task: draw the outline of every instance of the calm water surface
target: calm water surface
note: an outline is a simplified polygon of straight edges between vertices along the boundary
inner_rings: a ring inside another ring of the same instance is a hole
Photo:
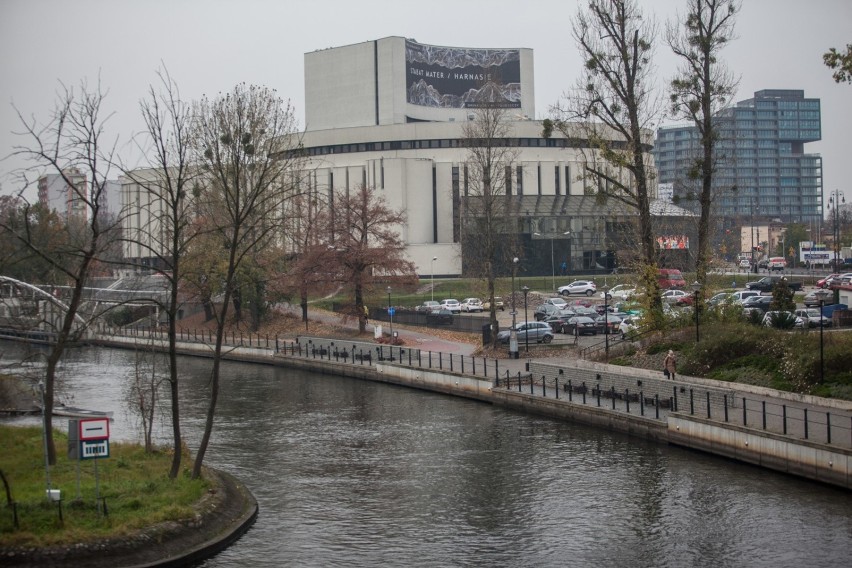
[[[852,545],[852,494],[742,464],[582,426],[510,412],[481,403],[392,386],[262,366],[227,363],[208,463],[238,476],[260,501],[259,521],[232,547],[202,565],[206,567],[257,566],[719,566],[847,566]],[[65,367],[64,390],[76,406],[115,411],[113,438],[138,439],[135,421],[123,410],[122,395],[134,367],[134,354],[124,350],[89,349],[75,354]],[[208,360],[182,359],[184,431],[193,450],[200,439],[210,366]],[[163,422],[160,436],[168,436],[168,426]],[[8,358],[16,348],[4,343]]]

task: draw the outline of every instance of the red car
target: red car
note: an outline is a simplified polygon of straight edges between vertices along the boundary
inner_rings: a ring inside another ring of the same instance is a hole
[[[840,274],[835,273],[827,276],[817,281],[816,285],[820,288],[828,288],[830,285],[833,279],[837,278]]]

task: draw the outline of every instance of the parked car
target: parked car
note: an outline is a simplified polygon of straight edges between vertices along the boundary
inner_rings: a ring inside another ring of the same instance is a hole
[[[568,320],[562,329],[563,334],[575,335],[575,331],[579,335],[596,335],[598,331],[596,321],[590,317],[586,316],[575,316],[568,319]]]
[[[588,296],[593,296],[596,292],[596,285],[593,281],[585,280],[579,280],[558,288],[558,293],[563,296],[568,296],[574,294],[584,294]]]
[[[659,286],[663,289],[682,288],[686,287],[686,282],[680,270],[674,269],[659,269],[657,277]]]
[[[547,317],[543,322],[549,324],[554,333],[563,333],[563,327],[572,316],[576,315],[572,312],[563,313],[565,312]]]
[[[465,298],[461,303],[461,311],[464,311],[468,313],[479,312],[483,312],[484,310],[483,305],[481,300],[477,298]]]
[[[744,258],[740,260],[738,265],[740,269],[741,268],[749,269],[751,267],[751,263],[750,260]]]
[[[605,333],[612,334],[618,332],[622,318],[613,314],[607,314],[605,318],[604,314],[599,316],[595,319],[596,328],[599,333]]]
[[[445,299],[441,301],[441,309],[444,309],[454,313],[461,313],[461,306],[460,302],[456,299]]]
[[[438,325],[449,325],[453,323],[453,312],[445,309],[436,309],[427,314],[427,324]]]
[[[806,307],[820,307],[820,302],[816,294],[816,291],[812,291],[805,295],[803,302]],[[825,306],[834,304],[834,294],[832,293],[826,296],[824,303]]]
[[[731,300],[735,302],[741,303],[747,298],[760,295],[760,292],[755,290],[741,290],[732,293]]]
[[[593,318],[593,319],[599,315],[596,309],[592,307],[576,306],[572,306],[571,308],[575,315],[581,316],[585,316]]]
[[[541,322],[521,322],[514,326],[517,336],[518,344],[523,343],[528,340],[547,344],[553,340],[554,336],[552,329],[547,323]],[[497,337],[499,342],[505,344],[509,343],[512,327],[508,330],[500,331]]]
[[[559,315],[562,310],[563,309],[554,305],[545,303],[538,306],[533,313],[535,321],[542,321],[550,317],[555,315]]]
[[[832,273],[821,279],[817,281],[816,285],[820,288],[826,288],[830,287],[831,283],[841,275],[837,273]]]
[[[768,327],[778,327],[787,329],[791,327],[798,329],[804,328],[804,320],[800,317],[796,316],[793,312],[785,311],[767,311],[764,315],[762,321],[762,325]],[[792,321],[792,325],[788,322]]]
[[[786,259],[783,257],[770,257],[767,266],[769,270],[776,271],[783,271],[786,267]]]
[[[561,297],[553,297],[548,299],[543,303],[554,305],[562,309],[563,309],[568,305],[565,299]]]
[[[629,316],[621,320],[618,329],[620,333],[623,340],[627,339],[629,334],[637,330],[640,324],[639,318],[635,316]]]
[[[435,310],[440,309],[441,305],[438,301],[426,301],[420,305],[416,307],[416,311],[420,313],[424,313],[428,314]]]
[[[635,294],[635,286],[628,284],[620,284],[613,287],[606,292],[601,292],[600,297],[603,299],[610,300],[614,299],[623,301],[628,299]]]
[[[807,308],[803,309],[799,309],[795,310],[794,314],[804,320],[806,326],[810,328],[823,327],[830,327],[832,323],[831,319],[821,315],[819,309],[815,308]]]
[[[495,309],[502,311],[504,311],[504,303],[502,297],[498,296],[494,296],[494,301]],[[490,301],[486,300],[483,304],[483,309],[490,311],[491,307]]]
[[[682,290],[674,289],[671,290],[667,290],[662,293],[662,299],[665,303],[677,305],[693,305],[693,295]]]
[[[748,318],[752,312],[756,311],[762,314],[769,310],[769,307],[773,299],[772,296],[766,296],[760,295],[747,298],[742,302],[743,312],[744,316]]]
[[[755,282],[747,282],[746,287],[750,290],[755,290],[761,292],[771,292],[776,285],[783,279],[785,279],[790,290],[793,291],[800,291],[802,287],[802,282],[794,282],[785,278],[787,277],[779,276],[767,276]]]
[[[837,279],[832,282],[832,285],[848,285],[852,284],[852,273],[845,273],[839,275]]]

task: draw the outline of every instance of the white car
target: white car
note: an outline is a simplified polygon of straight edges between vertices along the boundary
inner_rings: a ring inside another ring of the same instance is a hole
[[[601,292],[600,297],[603,299],[612,300],[613,298],[618,301],[624,301],[630,299],[635,293],[635,288],[633,285],[625,284],[620,284],[613,287],[608,292]],[[607,297],[604,299],[605,293]]]
[[[751,267],[751,263],[750,260],[744,258],[739,261],[739,268],[743,268],[747,269]]]
[[[543,303],[547,304],[552,305],[560,309],[565,309],[567,306],[567,302],[561,297],[553,297],[548,299]]]
[[[460,309],[468,313],[479,312],[484,312],[483,304],[481,300],[477,298],[466,298],[461,302]]]
[[[445,299],[441,301],[441,309],[444,309],[456,314],[461,312],[461,306],[460,302],[456,299]]]
[[[583,280],[579,280],[558,288],[558,293],[563,296],[568,296],[574,294],[584,294],[587,296],[591,296],[595,294],[597,289],[596,285],[593,281]]]
[[[821,315],[819,308],[806,308],[804,309],[798,309],[793,313],[803,320],[809,328],[820,327],[831,327],[832,323],[831,319]]]
[[[662,301],[668,304],[691,304],[692,296],[691,294],[682,290],[673,289],[671,290],[667,290],[662,293]]]
[[[634,316],[628,316],[621,321],[618,328],[619,331],[623,340],[626,340],[631,331],[635,331],[638,327],[640,323],[638,317]]]

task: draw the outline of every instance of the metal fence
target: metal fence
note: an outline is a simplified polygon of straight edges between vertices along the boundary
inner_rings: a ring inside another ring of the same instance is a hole
[[[372,365],[380,362],[463,374],[490,380],[495,387],[547,398],[553,398],[574,404],[593,405],[615,411],[663,420],[673,411],[715,421],[852,450],[852,412],[768,396],[740,395],[732,384],[728,389],[699,386],[680,381],[673,384],[669,381],[644,378],[635,382],[646,388],[627,389],[615,385],[616,379],[607,380],[606,375],[596,374],[599,380],[590,382],[567,378],[572,369],[567,367],[559,371],[534,377],[528,370],[518,370],[519,364],[497,359],[423,350],[406,346],[378,345],[374,343],[321,338],[282,339],[278,335],[242,334],[233,332],[225,337],[225,344],[230,347],[251,347],[271,350],[283,356],[319,359],[347,365]],[[166,333],[161,330],[117,329],[102,327],[97,330],[107,337],[127,336],[142,339],[167,339]],[[183,342],[211,343],[216,337],[210,330],[181,330],[178,339]],[[625,384],[621,376],[618,385]]]

